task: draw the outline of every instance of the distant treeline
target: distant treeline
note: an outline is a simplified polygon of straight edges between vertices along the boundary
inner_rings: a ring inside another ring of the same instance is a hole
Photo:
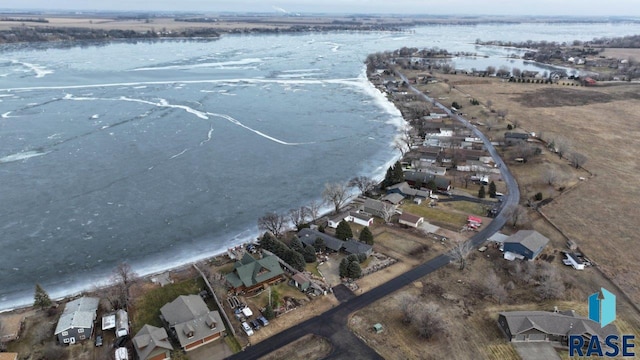
[[[174,21],[179,22],[185,22],[204,23],[215,23],[219,21],[217,18],[203,17],[199,17],[195,18],[174,18]]]
[[[0,21],[15,22],[28,22],[45,23],[49,23],[48,19],[42,18],[20,18],[6,17],[2,17],[4,18],[0,18]]]
[[[0,31],[0,44],[5,43],[36,42],[59,42],[84,40],[99,41],[106,41],[120,39],[148,39],[171,38],[219,38],[219,33],[212,29],[189,29],[167,32],[159,32],[153,31],[139,32],[131,30],[109,30],[82,28],[60,27],[16,27],[6,31]]]
[[[476,39],[475,43],[478,45],[489,45],[513,47],[519,48],[538,49],[555,48],[571,46],[578,47],[605,48],[605,47],[614,48],[640,48],[640,35],[631,35],[623,37],[609,38],[605,37],[601,38],[596,38],[590,41],[585,41],[575,40],[569,43],[565,42],[543,41],[535,41],[529,40],[521,42],[503,41],[497,40],[487,41],[483,41],[480,39]]]

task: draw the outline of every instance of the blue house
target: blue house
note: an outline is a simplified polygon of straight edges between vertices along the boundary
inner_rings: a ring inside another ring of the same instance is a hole
[[[542,251],[549,241],[549,239],[536,231],[532,230],[520,230],[515,234],[507,238],[504,242],[504,258],[512,260],[515,258],[525,258],[529,260],[534,260]]]

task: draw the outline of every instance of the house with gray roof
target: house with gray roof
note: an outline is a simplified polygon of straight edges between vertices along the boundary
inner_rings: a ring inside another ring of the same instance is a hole
[[[321,238],[324,242],[326,249],[331,251],[336,252],[340,251],[343,245],[343,241],[332,236],[314,229],[305,228],[298,232],[298,238],[306,245],[312,246],[317,238]]]
[[[399,204],[403,201],[405,197],[402,194],[398,193],[389,193],[380,199],[383,201],[385,201],[390,203],[394,205],[398,205]]]
[[[499,314],[498,321],[498,325],[508,340],[514,342],[559,342],[567,347],[569,335],[582,335],[585,339],[585,343],[588,343],[592,336],[597,335],[600,340],[603,344],[607,336],[611,334],[619,334],[616,327],[613,323],[603,327],[598,323],[586,318],[576,315],[573,310],[561,312],[539,311],[521,311],[503,312]]]
[[[260,289],[266,284],[271,284],[280,281],[284,278],[284,272],[281,267],[277,257],[272,255],[265,256],[260,259],[255,259],[250,253],[245,253],[242,258],[234,264],[233,271],[226,275],[226,280],[236,293],[247,292],[251,292]]]
[[[404,178],[408,184],[414,186],[419,185],[424,186],[432,181],[435,183],[437,190],[444,191],[449,191],[451,187],[451,180],[445,177],[427,173],[414,171],[404,171]]]
[[[384,219],[387,212],[391,211],[391,212],[395,211],[395,206],[375,199],[367,198],[364,203],[362,209],[364,212]]]
[[[371,255],[372,251],[372,246],[356,240],[354,239],[349,239],[343,243],[343,251],[348,254],[359,254],[361,253],[366,255],[367,257]]]
[[[74,344],[91,337],[93,331],[94,323],[96,319],[99,302],[99,298],[86,297],[82,297],[66,304],[62,314],[57,324],[54,334],[57,338],[58,344]]]
[[[173,351],[173,347],[170,343],[166,329],[145,324],[142,328],[133,338],[133,344],[136,352],[140,360],[167,360],[171,358],[171,351]]]
[[[534,260],[539,255],[549,242],[548,238],[534,230],[521,230],[505,240],[503,247],[506,259],[512,259],[516,257],[521,258],[525,258],[529,260]]]
[[[372,252],[372,246],[353,239],[343,241],[328,234],[322,233],[316,230],[304,228],[298,233],[298,237],[304,244],[312,246],[316,239],[317,238],[321,238],[324,242],[327,249],[336,252],[343,251],[348,254],[354,254],[363,253],[369,256]]]
[[[185,351],[189,351],[211,342],[221,337],[222,333],[225,328],[218,311],[210,311],[202,298],[198,295],[183,295],[178,297],[173,301],[164,305],[160,310],[161,314],[161,318],[173,336],[180,344],[181,348]]]
[[[429,198],[431,194],[431,191],[427,189],[415,189],[410,186],[407,182],[403,182],[394,185],[387,188],[387,192],[391,194],[400,194],[406,197],[419,197],[425,199]]]

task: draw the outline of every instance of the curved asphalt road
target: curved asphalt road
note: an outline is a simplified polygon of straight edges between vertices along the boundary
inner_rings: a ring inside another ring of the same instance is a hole
[[[257,359],[294,341],[307,334],[314,334],[328,338],[333,347],[332,353],[326,359],[347,359],[351,360],[364,359],[381,359],[383,358],[348,329],[347,322],[349,314],[361,309],[450,263],[451,258],[447,254],[442,254],[410,270],[362,295],[350,299],[320,315],[305,321],[228,358],[235,360],[248,360]],[[473,131],[475,135],[482,139],[487,149],[500,168],[502,177],[509,191],[503,198],[503,205],[499,214],[484,228],[468,240],[475,248],[504,226],[507,220],[509,208],[518,204],[520,195],[516,181],[488,139],[474,126],[461,116],[454,114],[446,107],[423,94],[412,86],[408,87],[426,101],[432,102],[451,116]],[[408,84],[407,78],[402,74],[397,74]]]

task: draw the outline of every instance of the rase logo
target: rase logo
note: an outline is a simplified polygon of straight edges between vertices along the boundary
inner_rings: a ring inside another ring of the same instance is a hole
[[[618,335],[613,334],[606,337],[604,343],[608,350],[603,352],[601,340],[597,334],[592,334],[585,352],[585,339],[582,334],[574,334],[569,336],[569,356],[585,356],[614,357],[621,355],[626,357],[635,356],[635,352],[632,350],[635,346],[634,341],[635,335],[623,335],[621,339]],[[589,296],[588,301],[589,319],[600,324],[600,327],[603,328],[616,320],[616,296],[602,287],[601,290]]]

